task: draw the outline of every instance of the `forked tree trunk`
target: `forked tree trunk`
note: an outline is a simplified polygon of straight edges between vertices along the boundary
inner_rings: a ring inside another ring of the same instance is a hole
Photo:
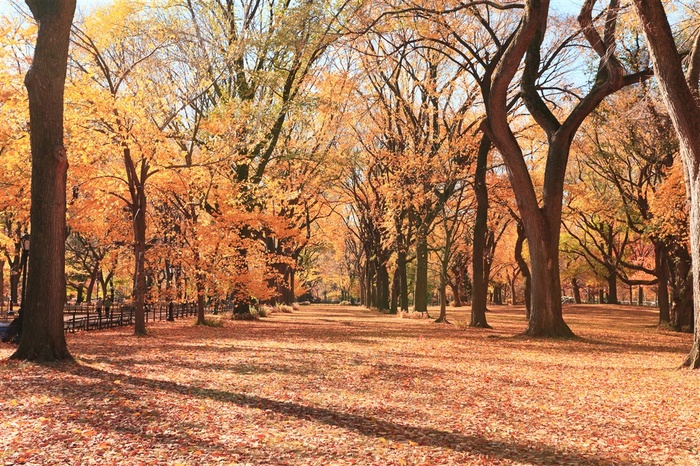
[[[29,99],[30,121],[30,138],[32,158],[31,208],[31,250],[25,303],[23,303],[22,332],[19,348],[11,357],[15,359],[46,361],[72,359],[66,344],[63,326],[63,311],[66,293],[65,268],[66,198],[67,158],[63,140],[63,101],[70,33],[76,2],[72,0],[26,0],[39,27],[32,65],[25,78]]]

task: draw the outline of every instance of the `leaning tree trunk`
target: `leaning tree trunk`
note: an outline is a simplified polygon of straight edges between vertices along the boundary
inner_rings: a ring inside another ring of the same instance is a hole
[[[491,146],[491,140],[484,134],[479,145],[475,174],[474,189],[477,202],[477,209],[474,227],[472,270],[473,276],[472,280],[473,288],[472,292],[471,319],[470,326],[481,328],[491,328],[486,320],[488,285],[488,274],[485,269],[485,253],[488,230],[488,189],[486,183],[486,178],[488,154]]]
[[[51,361],[71,358],[66,343],[63,327],[63,310],[66,293],[65,268],[66,198],[67,158],[63,140],[63,101],[70,33],[76,4],[75,0],[26,0],[39,27],[32,65],[25,78],[29,99],[30,121],[30,139],[32,159],[31,208],[31,250],[25,303],[23,303],[22,330],[20,345],[11,358],[42,361]]]

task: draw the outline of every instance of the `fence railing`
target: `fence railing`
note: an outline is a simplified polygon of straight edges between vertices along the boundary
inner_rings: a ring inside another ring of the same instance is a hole
[[[135,310],[133,305],[129,303],[116,303],[109,306],[103,306],[98,309],[94,303],[84,303],[79,305],[67,304],[64,309],[64,331],[68,332],[85,331],[133,325],[135,317]],[[166,303],[148,303],[145,307],[145,319],[147,323],[158,321],[179,319],[196,315],[197,311],[196,303]],[[18,315],[19,309],[18,304],[11,307],[0,302],[0,322],[10,322]],[[230,310],[228,305],[220,304],[216,305],[205,306],[205,313],[214,314]]]

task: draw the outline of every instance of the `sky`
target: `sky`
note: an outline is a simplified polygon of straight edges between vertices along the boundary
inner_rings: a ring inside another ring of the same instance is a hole
[[[551,9],[564,13],[577,14],[582,3],[582,0],[551,0]],[[108,3],[112,0],[77,0],[77,7],[81,12],[86,12],[95,6],[103,5]],[[26,7],[23,0],[0,0],[0,14],[4,14],[13,9],[12,3],[20,5],[26,10]]]

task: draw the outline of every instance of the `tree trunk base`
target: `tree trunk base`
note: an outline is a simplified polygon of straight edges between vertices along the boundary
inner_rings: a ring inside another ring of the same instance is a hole
[[[566,323],[562,320],[559,324],[550,328],[542,329],[530,326],[527,329],[523,335],[534,338],[550,338],[573,339],[577,337],[571,330]]]
[[[689,354],[681,366],[681,368],[696,369],[700,369],[700,341],[696,340],[694,343],[692,348]]]
[[[446,317],[439,317],[433,322],[436,323],[451,324]]]
[[[32,347],[28,350],[20,345],[20,347],[10,357],[10,359],[17,360],[30,361],[40,363],[48,363],[60,361],[74,361],[74,359],[67,348],[59,349],[53,348],[49,345],[40,345]]]
[[[469,324],[469,327],[475,328],[492,329],[492,328],[488,323],[484,322],[474,322]]]

